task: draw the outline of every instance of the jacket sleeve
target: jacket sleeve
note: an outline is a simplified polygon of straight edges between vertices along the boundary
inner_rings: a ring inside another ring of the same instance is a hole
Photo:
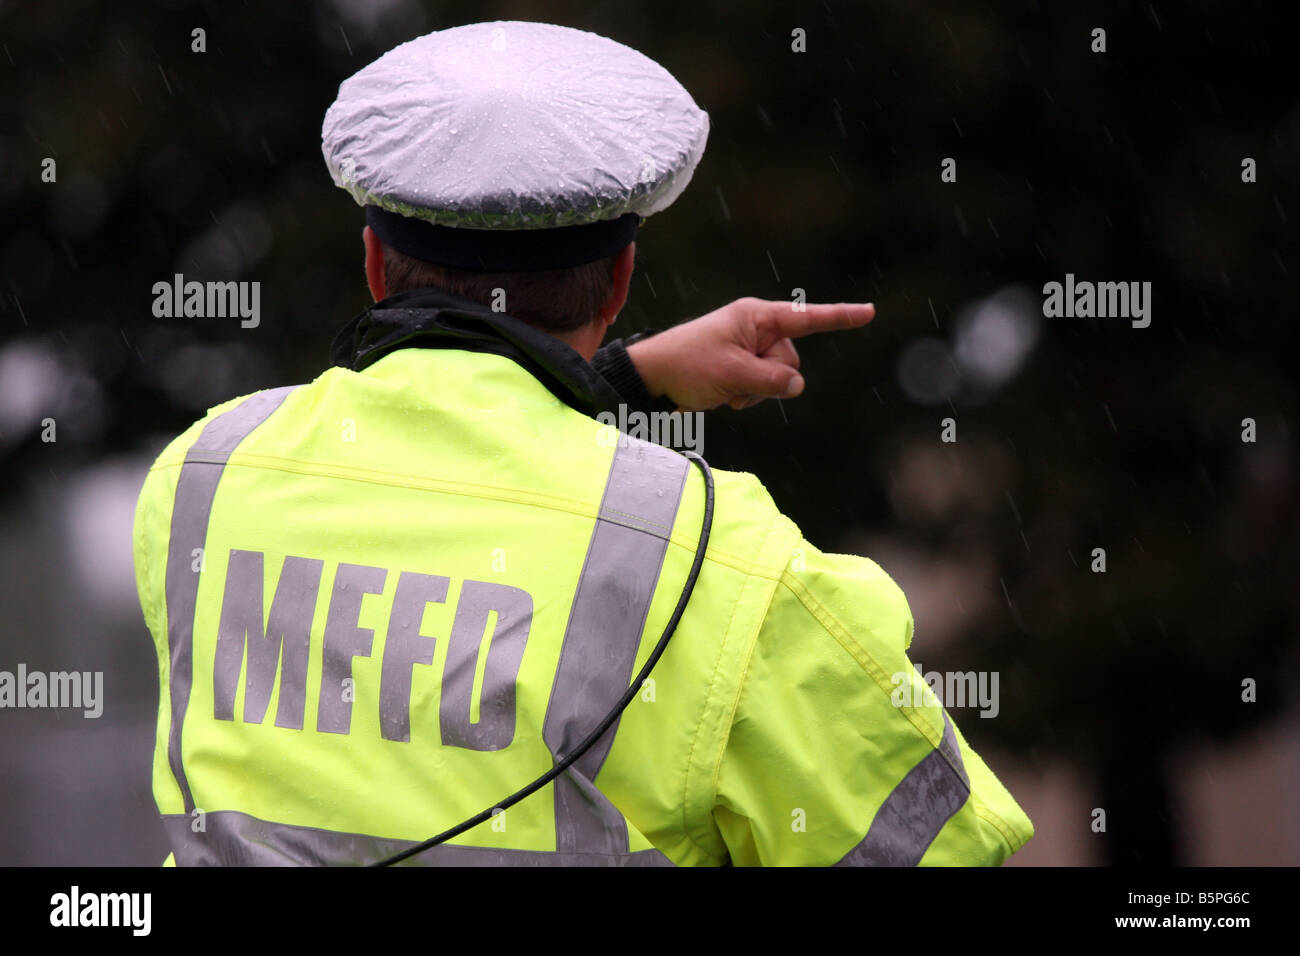
[[[623,339],[616,339],[606,344],[596,352],[591,361],[592,366],[619,394],[631,411],[675,411],[676,404],[665,398],[653,398],[625,347],[654,334],[654,330],[647,330]]]
[[[726,745],[719,760],[714,819],[736,865],[999,865],[1034,835],[1029,818],[967,742],[907,657],[914,621],[902,591],[877,564],[864,558],[821,553],[804,541],[781,576],[745,667]]]

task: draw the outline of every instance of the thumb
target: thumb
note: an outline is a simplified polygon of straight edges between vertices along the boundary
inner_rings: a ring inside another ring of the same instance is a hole
[[[805,382],[799,372],[784,362],[748,355],[739,363],[730,383],[733,394],[781,398],[794,398],[803,391]]]

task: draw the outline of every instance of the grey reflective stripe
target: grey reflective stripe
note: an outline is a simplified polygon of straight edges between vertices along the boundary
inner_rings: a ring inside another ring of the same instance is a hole
[[[170,665],[171,720],[168,741],[168,761],[182,794],[187,812],[195,805],[181,759],[181,733],[192,685],[192,638],[200,573],[193,568],[202,566],[194,551],[205,547],[208,524],[218,484],[232,450],[277,409],[296,385],[260,392],[208,423],[187,453],[178,477],[170,529],[165,583]]]
[[[175,814],[162,817],[178,865],[281,866],[331,866],[362,865],[378,861],[412,846],[415,842],[269,822],[237,811],[214,811],[203,815],[201,832],[194,832],[199,818]],[[411,857],[399,866],[672,866],[665,856],[655,851],[615,854],[506,850],[444,844]]]
[[[940,745],[913,767],[880,807],[864,839],[838,862],[837,866],[916,866],[946,823],[964,804],[971,791],[953,726],[948,716],[944,713],[945,730]]]
[[[666,448],[635,439],[620,437],[571,609],[543,729],[544,741],[558,758],[588,735],[627,689],[689,468],[687,459]],[[555,784],[557,852],[599,850],[611,854],[626,853],[630,843],[624,817],[592,784],[608,753],[618,726],[617,722]]]

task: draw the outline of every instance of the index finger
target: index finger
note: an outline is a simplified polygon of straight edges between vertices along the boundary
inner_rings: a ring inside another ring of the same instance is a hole
[[[762,326],[778,337],[795,338],[819,332],[850,329],[865,325],[875,317],[874,303],[804,304],[780,301],[764,301],[757,318]]]

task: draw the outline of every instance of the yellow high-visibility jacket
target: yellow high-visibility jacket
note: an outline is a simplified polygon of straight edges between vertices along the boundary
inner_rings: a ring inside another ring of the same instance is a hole
[[[407,847],[486,809],[546,771],[596,725],[630,683],[660,636],[684,585],[700,533],[705,495],[701,473],[675,451],[620,435],[566,403],[506,354],[403,346],[358,372],[334,367],[306,386],[267,390],[217,406],[168,446],[148,473],[137,507],[134,543],[140,602],[156,644],[161,677],[153,788],[178,864],[364,864]],[[653,673],[611,731],[556,782],[462,835],[409,861],[429,865],[558,864],[677,865],[997,864],[1031,839],[1032,823],[937,703],[906,656],[914,624],[902,591],[873,561],[814,549],[750,474],[716,471],[716,511],[704,565],[680,625]],[[912,685],[911,706],[897,706],[900,674]]]

